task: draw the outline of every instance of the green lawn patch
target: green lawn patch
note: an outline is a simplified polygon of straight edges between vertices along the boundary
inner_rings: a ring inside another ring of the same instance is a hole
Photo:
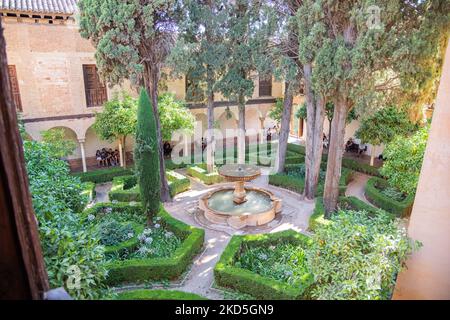
[[[220,176],[217,171],[210,173],[207,172],[206,168],[206,164],[199,164],[197,165],[188,167],[187,172],[187,174],[200,180],[205,184],[209,185],[221,182],[223,181],[223,177]]]
[[[112,181],[114,177],[119,176],[130,175],[134,172],[130,169],[125,169],[121,167],[113,167],[111,168],[101,169],[93,171],[77,173],[73,173],[74,176],[79,177],[82,182],[87,182],[102,183]]]

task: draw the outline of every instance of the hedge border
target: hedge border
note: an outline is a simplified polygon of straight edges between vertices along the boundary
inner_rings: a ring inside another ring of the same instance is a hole
[[[365,195],[368,200],[373,204],[395,215],[400,217],[404,217],[408,216],[411,212],[414,200],[414,195],[409,195],[402,201],[397,201],[388,197],[379,191],[375,186],[376,184],[380,184],[384,186],[388,186],[388,182],[386,180],[376,177],[371,177],[367,182],[365,188]]]
[[[339,199],[339,204],[345,203],[350,206],[355,210],[362,211],[366,211],[370,216],[374,216],[382,212],[394,219],[396,216],[382,209],[374,207],[357,198],[353,196],[343,197],[342,195]],[[315,199],[315,207],[312,214],[309,219],[309,224],[308,231],[315,231],[319,225],[328,225],[332,222],[329,220],[324,218],[325,214],[325,209],[322,196]]]
[[[223,181],[223,177],[222,177],[216,172],[208,173],[204,166],[206,166],[206,164],[200,164],[193,166],[189,166],[187,169],[187,174],[200,180],[205,184],[209,185],[222,182]]]
[[[289,242],[293,242],[309,246],[311,239],[307,236],[292,230],[288,230],[270,234],[263,234],[239,236],[233,236],[221,256],[214,269],[215,282],[220,286],[234,289],[240,292],[248,294],[258,299],[275,299],[294,300],[307,298],[307,290],[314,280],[312,274],[306,274],[304,277],[305,284],[302,286],[294,286],[271,278],[265,277],[248,270],[234,266],[236,256],[240,251],[244,242],[251,245],[261,245],[265,246],[279,243],[284,241]]]
[[[193,293],[174,290],[152,289],[138,289],[136,290],[131,290],[118,293],[114,300],[208,300],[208,299],[199,295]]]
[[[288,190],[302,194],[304,190],[305,179],[291,176],[286,173],[278,173],[269,175],[269,184],[276,186],[281,187]],[[348,185],[353,177],[353,171],[343,167],[342,171],[339,184],[339,195],[344,196]],[[323,195],[324,184],[319,182],[316,193],[319,197]],[[285,169],[294,168],[300,164],[285,164]]]
[[[80,178],[81,182],[87,182],[102,183],[112,181],[114,177],[119,176],[132,175],[133,173],[132,169],[127,169],[120,167],[112,167],[114,168],[101,169],[93,171],[86,172],[74,173],[72,175]]]
[[[138,235],[142,233],[144,229],[144,226],[142,226],[136,223],[132,222],[131,222],[133,230],[134,230],[134,236],[130,239],[114,246],[105,246],[105,253],[108,254],[116,253],[120,254],[126,250],[131,250],[135,248],[139,245]]]
[[[83,185],[83,191],[80,193],[88,197],[88,203],[92,201],[95,197],[96,193],[95,189],[96,185],[94,182],[84,182]]]
[[[202,249],[204,241],[204,230],[190,226],[174,218],[161,206],[158,216],[161,217],[161,224],[183,240],[182,244],[173,253],[170,257],[162,258],[131,259],[107,263],[108,275],[106,282],[109,285],[115,285],[124,283],[143,282],[149,280],[174,279],[178,278],[185,271],[192,261],[193,257]]]
[[[140,201],[140,194],[139,189],[140,188],[136,187],[137,181],[137,177],[133,175],[129,175],[125,176],[121,176],[113,178],[111,190],[108,194],[110,200],[115,200],[121,202]],[[173,197],[178,194],[182,192],[186,191],[190,189],[190,180],[183,175],[174,171],[167,171],[166,176],[168,180],[170,196]]]

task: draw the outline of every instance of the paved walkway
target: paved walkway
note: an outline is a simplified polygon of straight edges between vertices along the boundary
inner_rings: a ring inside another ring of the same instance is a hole
[[[371,176],[358,172],[354,171],[352,181],[348,184],[345,195],[348,196],[354,196],[367,203],[368,204],[373,205],[366,199],[365,194],[365,186],[367,182],[367,181]]]

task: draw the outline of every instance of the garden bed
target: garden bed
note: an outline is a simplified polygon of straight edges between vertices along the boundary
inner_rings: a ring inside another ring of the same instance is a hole
[[[376,208],[353,196],[346,197],[342,196],[339,197],[338,208],[342,210],[347,210],[364,211],[370,216],[374,216],[378,214],[383,213],[390,216],[394,219],[396,217],[390,213],[378,208]],[[332,221],[325,218],[325,209],[322,197],[317,197],[315,201],[315,207],[313,213],[309,219],[309,230],[313,231],[320,225],[328,225]]]
[[[277,186],[299,193],[303,193],[305,181],[305,168],[304,164],[289,164],[285,166],[285,172],[280,174],[280,173],[269,175],[269,184]],[[351,181],[353,172],[349,169],[343,168],[340,180],[339,187],[339,194],[344,195],[348,184]],[[316,194],[319,196],[323,195],[324,182],[325,178],[325,173],[324,168],[321,168],[320,176]]]
[[[222,182],[225,179],[219,175],[217,171],[210,173],[207,172],[206,168],[206,164],[199,164],[197,165],[188,167],[187,172],[187,174],[200,180],[205,184],[209,185]]]
[[[132,175],[133,171],[130,169],[125,169],[121,167],[111,167],[113,168],[100,169],[93,171],[77,173],[73,173],[74,176],[79,177],[82,182],[104,183],[105,182],[112,181],[114,177],[119,176]]]
[[[108,215],[119,223],[136,223],[144,230],[138,236],[140,248],[147,247],[147,252],[140,252],[142,259],[136,251],[136,247],[109,255],[110,260],[106,266],[108,270],[107,285],[142,282],[149,280],[176,279],[187,269],[193,258],[202,249],[204,238],[204,230],[189,226],[171,217],[162,206],[156,218],[153,228],[144,229],[147,218],[143,211],[142,206],[138,203],[100,203],[84,211],[83,216],[92,222],[97,219],[101,220],[104,216]],[[175,240],[170,242],[163,239],[168,234]],[[151,233],[155,233],[154,241],[150,242],[145,239],[151,238]],[[152,242],[154,246],[154,251],[150,252]],[[145,230],[152,230],[147,235]],[[155,229],[161,228],[159,234]],[[142,246],[143,242],[147,246]]]
[[[233,236],[220,258],[214,269],[215,281],[220,286],[233,289],[260,299],[303,299],[308,297],[307,290],[313,282],[313,275],[306,270],[303,251],[308,248],[310,241],[308,237],[292,230],[277,233],[240,236]]]
[[[111,191],[109,193],[109,200],[115,200],[121,202],[140,201],[140,193],[139,188],[137,185],[137,177],[133,175],[124,176],[116,177],[113,179]],[[166,175],[169,185],[169,191],[172,198],[177,194],[186,191],[190,189],[190,180],[185,176],[174,171],[167,171]]]
[[[373,204],[387,211],[400,217],[404,217],[408,216],[411,212],[414,199],[414,195],[405,195],[398,199],[393,199],[398,195],[390,195],[386,190],[389,186],[387,181],[383,179],[375,177],[371,177],[367,182],[365,189],[365,195],[368,200]]]

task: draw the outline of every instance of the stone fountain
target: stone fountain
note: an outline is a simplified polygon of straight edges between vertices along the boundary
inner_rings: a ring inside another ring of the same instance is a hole
[[[274,219],[277,213],[281,212],[281,200],[277,198],[270,192],[261,188],[245,186],[245,182],[250,181],[258,177],[261,173],[260,169],[256,166],[241,164],[229,164],[222,166],[219,170],[219,174],[224,177],[227,181],[235,182],[234,188],[230,186],[221,187],[208,193],[200,199],[199,207],[204,213],[207,220],[215,224],[228,225],[234,228],[239,229],[248,226],[259,226],[268,223]]]

